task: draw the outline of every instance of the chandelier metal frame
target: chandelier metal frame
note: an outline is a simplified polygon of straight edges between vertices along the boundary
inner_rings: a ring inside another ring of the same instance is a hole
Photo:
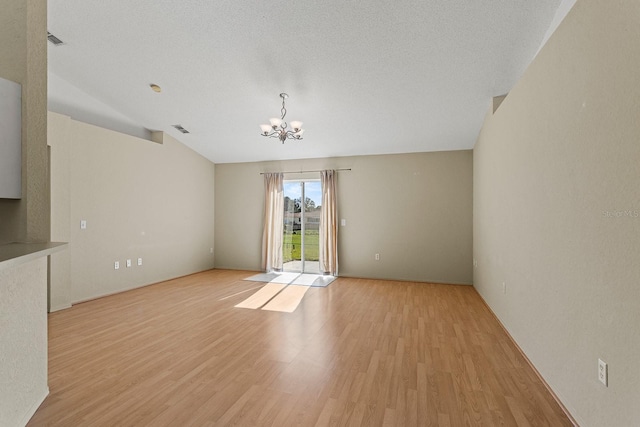
[[[287,129],[288,125],[284,119],[287,113],[285,105],[285,100],[290,96],[284,92],[279,95],[282,99],[281,118],[271,118],[269,125],[264,124],[260,126],[262,131],[261,135],[266,137],[277,138],[284,144],[287,139],[302,140],[302,134],[304,133],[304,129],[302,129],[302,122],[298,121],[291,121],[291,129]]]

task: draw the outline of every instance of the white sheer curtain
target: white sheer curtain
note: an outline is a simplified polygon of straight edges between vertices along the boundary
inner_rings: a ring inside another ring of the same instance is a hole
[[[277,271],[281,271],[283,266],[282,250],[283,234],[284,199],[283,190],[283,173],[264,173],[265,193],[264,226],[263,230],[262,251],[262,268],[264,272]]]
[[[321,273],[337,276],[338,272],[337,233],[337,206],[336,183],[336,171],[332,170],[321,171],[322,198],[319,231],[319,261]]]

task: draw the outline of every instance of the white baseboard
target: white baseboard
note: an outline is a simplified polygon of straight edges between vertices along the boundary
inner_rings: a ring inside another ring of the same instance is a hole
[[[51,313],[58,311],[59,311],[73,307],[70,305],[72,304],[65,304],[67,305],[63,305],[52,307],[49,310],[50,314]]]

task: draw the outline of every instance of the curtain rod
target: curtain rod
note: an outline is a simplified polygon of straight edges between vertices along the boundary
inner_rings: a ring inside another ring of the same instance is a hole
[[[264,175],[266,173],[281,173],[285,174],[302,173],[307,173],[322,172],[322,170],[309,170],[301,171],[303,170],[299,171],[295,171],[277,172],[261,172],[260,175]],[[339,171],[351,171],[351,168],[343,168],[339,169],[334,169],[332,170]]]

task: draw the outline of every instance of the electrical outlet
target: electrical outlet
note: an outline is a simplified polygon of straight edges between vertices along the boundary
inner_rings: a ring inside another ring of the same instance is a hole
[[[114,269],[117,270],[121,267],[120,266],[119,261],[115,261],[114,265]]]
[[[598,359],[598,378],[601,383],[608,387],[608,367],[607,363],[606,363],[600,359]]]
[[[213,254],[213,248],[210,248],[210,254]]]
[[[478,265],[478,263],[476,259],[474,259],[473,262],[473,267],[477,267]]]
[[[380,260],[380,255],[381,254],[377,253],[375,255],[375,260],[378,261]]]
[[[506,281],[505,283],[503,280],[502,285],[503,294],[506,294],[507,292]]]
[[[143,262],[142,258],[138,258],[137,260],[137,264],[138,266],[142,266]]]
[[[126,267],[128,268],[132,266],[132,262],[131,259],[127,259],[126,262]]]

